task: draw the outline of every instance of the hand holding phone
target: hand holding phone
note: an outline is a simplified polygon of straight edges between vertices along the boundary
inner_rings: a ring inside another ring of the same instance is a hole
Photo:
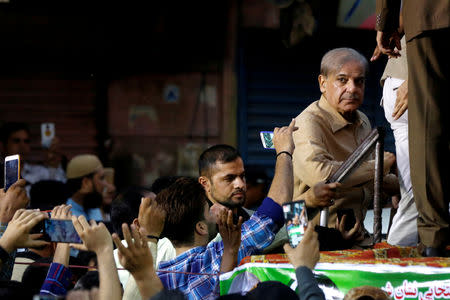
[[[46,219],[44,222],[44,232],[46,237],[52,242],[69,243],[81,244],[82,243],[81,239],[75,229],[73,224],[71,220]]]
[[[284,249],[290,261],[295,268],[297,268],[300,266],[305,266],[312,270],[314,269],[316,265],[320,258],[318,235],[313,226],[309,226],[306,230],[305,234],[302,241],[297,248],[293,248],[286,244],[284,245]]]
[[[103,252],[107,249],[112,252],[113,248],[113,244],[111,235],[103,222],[98,223],[92,219],[89,223],[83,215],[77,217],[72,215],[72,221],[77,232],[80,237],[82,237],[82,241],[83,245],[77,245],[76,249],[82,250],[86,250],[95,252],[98,256],[102,251]]]
[[[304,200],[300,200],[298,201],[290,202],[283,204],[283,210],[285,218],[285,223],[287,231],[289,242],[291,247],[295,248],[299,244],[303,237],[307,227],[308,221],[306,205]]]
[[[27,195],[25,187],[27,182],[23,179],[20,179],[11,185],[7,192],[0,190],[0,222],[4,223],[8,223],[13,217],[16,211],[23,208],[26,208],[29,202],[29,199]]]
[[[16,154],[18,155],[13,155],[5,157],[4,170],[4,191],[6,192],[10,186],[20,179],[20,155]]]

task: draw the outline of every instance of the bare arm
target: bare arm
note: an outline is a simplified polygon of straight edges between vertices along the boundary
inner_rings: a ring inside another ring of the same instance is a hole
[[[277,154],[274,178],[267,196],[273,199],[277,204],[281,205],[292,200],[293,194],[293,175],[292,154],[295,148],[292,136],[292,133],[297,129],[295,126],[295,120],[293,119],[289,126],[274,129],[274,136],[273,141]],[[282,152],[288,152],[286,153],[280,153]]]
[[[72,221],[76,230],[83,242],[84,250],[94,251],[97,255],[99,276],[100,278],[99,299],[102,300],[114,299],[121,300],[121,289],[116,266],[113,255],[113,247],[112,238],[103,222],[98,224],[92,220],[90,225],[83,215],[78,217],[73,216]]]
[[[70,245],[67,243],[57,243],[57,245],[53,259],[53,262],[56,263],[63,264],[61,265],[67,266],[69,262],[70,250]],[[59,205],[61,206],[57,206],[52,210],[51,217],[53,219],[71,220],[71,211],[70,213],[71,206],[67,205]]]

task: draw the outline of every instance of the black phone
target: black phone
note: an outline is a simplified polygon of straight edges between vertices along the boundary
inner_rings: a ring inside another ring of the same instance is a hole
[[[306,230],[308,223],[308,219],[306,205],[304,200],[300,200],[283,204],[283,210],[285,219],[285,223],[288,237],[290,245],[295,248],[300,242],[302,239]]]
[[[355,226],[356,222],[355,214],[353,209],[338,209],[337,211],[337,215],[339,222],[341,222],[342,216],[345,215],[346,215],[346,219],[344,228],[346,232],[350,230]]]
[[[52,242],[71,243],[77,243],[81,244],[82,241],[75,229],[71,220],[46,219],[45,218],[43,231],[46,239]]]

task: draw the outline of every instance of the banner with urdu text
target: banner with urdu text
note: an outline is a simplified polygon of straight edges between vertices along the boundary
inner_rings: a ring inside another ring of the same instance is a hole
[[[354,287],[365,285],[380,287],[396,300],[411,299],[427,300],[438,299],[450,299],[450,267],[435,267],[415,265],[411,266],[405,266],[382,264],[362,264],[318,263],[314,271],[315,276],[327,299],[332,300],[342,299],[348,290]],[[292,265],[284,263],[254,263],[250,262],[220,276],[220,291],[221,295],[238,292],[245,293],[255,287],[259,282],[272,280],[280,282],[296,290],[297,286],[297,279]]]

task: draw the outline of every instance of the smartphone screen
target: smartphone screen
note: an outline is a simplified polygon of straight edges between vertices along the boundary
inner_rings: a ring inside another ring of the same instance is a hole
[[[54,242],[71,243],[82,243],[82,242],[75,229],[71,220],[46,219],[44,225],[44,231],[50,241]]]
[[[306,205],[304,200],[300,200],[283,204],[283,210],[285,218],[285,223],[287,231],[289,242],[291,247],[295,247],[299,244],[303,237],[307,227],[308,221]]]
[[[19,155],[11,155],[13,156],[8,156],[5,158],[4,171],[4,184],[5,182],[4,191],[6,192],[10,186],[16,182],[19,178],[20,174],[20,159]]]
[[[261,131],[260,134],[261,140],[264,148],[269,149],[274,149],[273,140],[273,132],[271,131]]]

